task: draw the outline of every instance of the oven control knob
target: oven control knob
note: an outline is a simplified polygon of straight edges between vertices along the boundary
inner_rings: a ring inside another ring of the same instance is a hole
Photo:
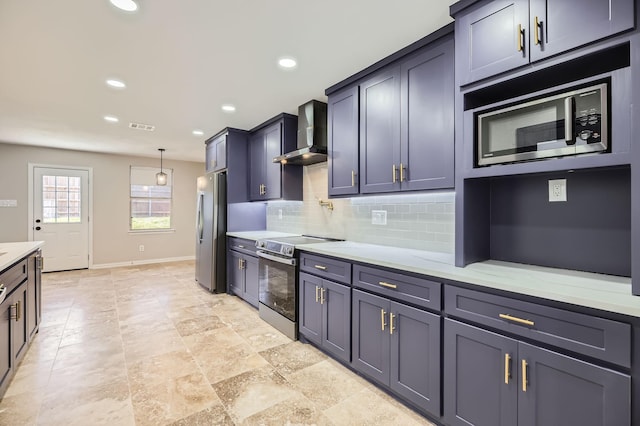
[[[257,242],[256,245],[258,248],[263,248],[265,245],[265,243],[263,242]]]
[[[293,253],[293,248],[291,247],[286,247],[285,250],[285,254],[290,255],[294,254]]]

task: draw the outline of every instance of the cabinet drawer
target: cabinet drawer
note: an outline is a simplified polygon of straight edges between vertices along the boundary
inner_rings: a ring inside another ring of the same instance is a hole
[[[335,259],[309,254],[304,252],[300,254],[300,271],[308,272],[321,277],[346,284],[351,284],[351,264],[347,262]]]
[[[451,286],[445,288],[445,312],[449,315],[464,319],[539,341],[595,358],[614,363],[626,367],[630,367],[631,347],[631,328],[629,324],[519,300]]]
[[[10,267],[0,274],[0,285],[4,285],[7,289],[5,294],[8,295],[20,284],[27,279],[27,259],[23,259]]]
[[[240,252],[256,256],[256,251],[255,242],[251,240],[241,238],[233,237],[228,237],[228,249],[234,250]]]
[[[353,283],[354,287],[370,290],[378,294],[387,296],[423,307],[435,310],[441,310],[441,284],[430,280],[360,265],[354,265],[353,270]]]

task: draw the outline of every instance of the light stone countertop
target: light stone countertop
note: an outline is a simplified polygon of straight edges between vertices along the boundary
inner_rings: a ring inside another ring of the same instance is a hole
[[[227,236],[242,238],[251,240],[256,241],[262,239],[281,237],[298,236],[301,234],[287,233],[272,231],[258,230],[260,231],[249,231],[231,232],[227,232]]]
[[[0,271],[3,271],[13,264],[44,245],[44,241],[31,241],[27,242],[20,242],[0,243]]]
[[[631,282],[630,278],[496,261],[480,262],[461,268],[434,258],[432,253],[416,250],[344,241],[320,243],[303,245],[298,247],[303,251],[336,257],[359,262],[432,276],[525,295],[637,317],[640,317],[640,296],[631,295]]]

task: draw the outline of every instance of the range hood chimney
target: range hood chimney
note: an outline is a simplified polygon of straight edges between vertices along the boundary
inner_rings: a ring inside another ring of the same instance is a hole
[[[327,104],[316,100],[312,100],[298,107],[297,150],[278,156],[273,158],[273,162],[277,163],[299,165],[309,165],[327,161]]]

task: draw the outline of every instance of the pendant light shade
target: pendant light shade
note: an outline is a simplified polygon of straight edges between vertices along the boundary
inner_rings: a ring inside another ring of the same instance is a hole
[[[162,148],[159,149],[161,156],[161,170],[160,172],[156,174],[156,184],[159,186],[165,186],[167,183],[167,174],[163,172],[163,162],[162,164],[163,152],[166,150]]]

